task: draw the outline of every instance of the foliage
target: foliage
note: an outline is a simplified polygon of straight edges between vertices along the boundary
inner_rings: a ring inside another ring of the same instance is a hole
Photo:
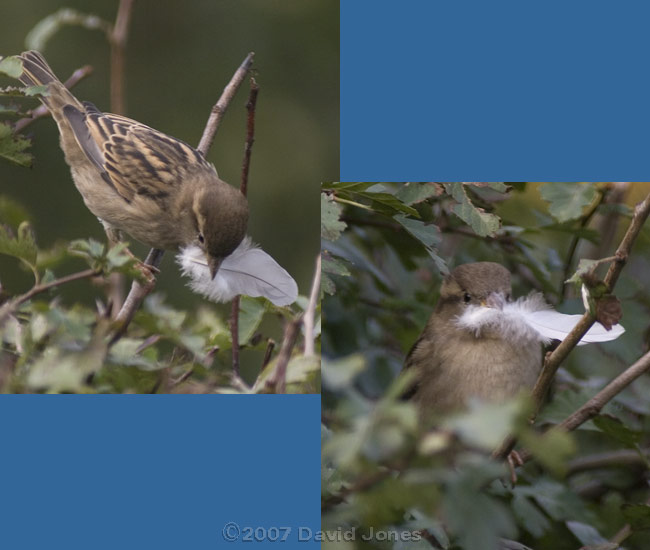
[[[511,270],[516,297],[538,289],[560,312],[584,312],[579,290],[588,274],[588,287],[598,290],[601,265],[605,269],[618,242],[603,233],[605,226],[619,238],[629,223],[629,209],[619,197],[616,205],[609,200],[616,196],[614,184],[468,183],[339,183],[322,185],[322,253],[327,295],[324,301],[323,424],[322,496],[324,532],[356,529],[358,547],[490,550],[499,548],[572,549],[579,547],[617,548],[624,537],[625,548],[641,549],[649,546],[646,474],[650,432],[649,381],[642,377],[608,403],[598,416],[569,434],[548,428],[562,421],[646,351],[650,294],[645,286],[650,244],[648,229],[644,229],[614,291],[622,309],[626,332],[618,341],[575,348],[557,375],[553,395],[532,427],[527,421],[532,407],[526,395],[498,404],[475,404],[467,411],[445,419],[431,429],[421,425],[413,404],[400,398],[409,381],[400,373],[405,355],[416,340],[435,304],[441,279],[453,266],[470,261],[497,261]],[[511,485],[507,465],[490,459],[490,452],[510,433],[533,458],[518,470],[518,483]],[[627,204],[650,192],[647,183],[626,186]],[[565,281],[578,269],[573,284]],[[610,298],[595,291],[593,299]]]
[[[271,384],[279,354],[271,355],[265,368],[260,367],[258,380],[245,381],[232,375],[230,366],[231,334],[227,322],[220,318],[208,302],[196,311],[177,310],[167,305],[162,294],[151,294],[129,327],[127,337],[116,336],[119,327],[111,317],[109,305],[101,301],[102,288],[110,274],[119,273],[144,281],[143,275],[123,242],[111,247],[91,239],[76,240],[54,250],[40,250],[27,221],[22,221],[16,230],[8,224],[0,227],[0,251],[5,266],[14,258],[30,269],[35,284],[23,294],[0,296],[0,392],[147,393],[212,393],[273,392]],[[272,343],[260,330],[261,323],[286,323],[303,313],[308,300],[301,296],[292,308],[279,308],[260,298],[241,297],[238,328],[240,350],[264,352]],[[317,356],[306,357],[298,350],[304,346],[299,342],[287,365],[287,392],[308,393],[319,392],[320,368]],[[68,304],[62,289],[71,284],[100,286],[96,292],[97,307],[93,309],[75,300]],[[59,278],[58,267],[80,259],[90,267]],[[3,198],[0,214],[25,212],[22,208]]]

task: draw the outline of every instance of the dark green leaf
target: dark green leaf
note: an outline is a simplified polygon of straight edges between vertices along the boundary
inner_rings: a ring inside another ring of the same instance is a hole
[[[33,158],[31,154],[25,152],[31,145],[31,141],[19,134],[14,135],[9,124],[0,121],[0,157],[20,166],[27,167],[31,166]]]
[[[501,222],[498,216],[491,214],[485,212],[473,205],[466,191],[464,184],[460,183],[444,183],[445,191],[454,198],[459,203],[453,206],[452,211],[462,220],[469,225],[478,236],[494,236],[500,227]]]
[[[650,529],[650,506],[646,504],[624,504],[622,508],[623,515],[634,531],[635,530],[645,530]]]
[[[8,228],[0,225],[0,254],[6,254],[21,259],[31,266],[35,266],[37,255],[37,249],[31,226],[25,221],[20,224],[17,232],[18,236],[14,237],[10,232]]]
[[[631,429],[621,422],[618,418],[608,415],[601,414],[593,418],[593,422],[599,430],[613,438],[628,447],[634,447],[641,441],[642,433]]]
[[[338,239],[341,233],[347,227],[345,223],[340,220],[341,213],[342,209],[340,205],[335,202],[331,197],[325,193],[321,193],[321,238],[331,241]]]
[[[395,196],[404,203],[408,205],[419,203],[429,198],[438,196],[444,191],[440,184],[431,182],[423,183],[410,182],[402,184]]]
[[[265,300],[258,298],[253,298],[246,296],[241,296],[240,301],[240,311],[238,329],[238,333],[240,345],[244,345],[248,343],[257,330],[261,322],[266,310],[266,304]]]
[[[538,188],[543,199],[550,203],[549,207],[549,211],[558,221],[562,222],[582,217],[583,208],[592,203],[596,197],[597,193],[596,184],[592,183],[546,183]]]

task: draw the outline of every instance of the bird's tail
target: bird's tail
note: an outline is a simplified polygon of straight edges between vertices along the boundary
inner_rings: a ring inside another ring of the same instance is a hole
[[[45,96],[39,96],[41,100],[49,110],[53,112],[58,111],[66,104],[78,105],[80,103],[76,99],[67,89],[56,76],[43,57],[39,52],[33,50],[22,53],[19,57],[23,65],[23,71],[19,79],[25,86],[30,86],[47,85],[49,94]]]

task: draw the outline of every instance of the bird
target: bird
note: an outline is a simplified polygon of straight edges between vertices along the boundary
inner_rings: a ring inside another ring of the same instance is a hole
[[[512,300],[511,274],[507,268],[495,262],[476,262],[460,265],[442,280],[439,299],[423,331],[408,353],[404,363],[404,369],[415,369],[415,381],[403,397],[412,399],[423,416],[427,417],[444,415],[465,410],[470,401],[501,402],[533,388],[542,367],[544,346],[555,340],[562,340],[583,316],[559,313],[550,307],[539,292],[531,292],[528,296]],[[596,322],[593,327],[583,336],[578,345],[617,339],[625,330],[619,323],[608,329]]]
[[[98,217],[112,241],[122,240],[122,231],[152,248],[174,250],[189,246],[197,248],[205,254],[210,275],[213,280],[224,259],[234,252],[245,238],[249,213],[247,199],[239,190],[220,179],[215,168],[199,151],[182,141],[124,116],[102,112],[90,102],[77,100],[55,75],[41,54],[36,51],[27,51],[17,56],[22,61],[23,71],[19,79],[26,86],[47,86],[47,93],[39,97],[54,119],[60,132],[60,144],[75,184],[89,210]]]

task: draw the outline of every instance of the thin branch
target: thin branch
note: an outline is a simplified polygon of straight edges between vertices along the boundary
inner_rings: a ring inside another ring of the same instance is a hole
[[[592,325],[595,321],[594,317],[587,311],[569,334],[554,351],[546,355],[542,370],[533,389],[532,394],[536,406],[533,418],[537,415],[544,402],[546,395],[558,368]],[[632,247],[650,213],[650,193],[645,199],[636,206],[632,220],[615,254],[615,259],[611,264],[605,277],[604,282],[609,292],[612,292],[630,253]],[[502,459],[506,457],[515,445],[515,438],[509,437],[493,452],[492,457]]]
[[[232,354],[232,367],[233,373],[238,377],[240,373],[239,366],[239,350],[240,352],[238,321],[240,301],[240,296],[238,295],[233,298],[231,305],[231,310],[229,323],[231,335],[231,340],[232,344],[231,348]]]
[[[213,107],[197,149],[205,155],[211,146],[223,116],[235,93],[243,81],[253,62],[254,52],[250,52],[235,73],[228,84],[224,89],[221,96],[218,101]]]
[[[137,309],[141,303],[154,287],[154,284],[148,285],[141,285],[138,281],[134,281],[122,307],[116,318],[118,322],[118,328],[112,339],[111,344],[116,342],[126,331]],[[248,70],[252,61],[253,54],[251,52],[237,70],[224,90],[216,105],[221,105],[220,110],[224,111],[237,89],[243,81],[245,74],[240,74],[242,70]],[[197,150],[206,155],[219,125],[220,119],[215,122],[210,116]],[[152,266],[157,269],[160,264],[164,251],[157,249],[151,249],[144,263],[145,266]]]
[[[628,468],[636,466],[646,468],[650,454],[650,449],[647,448],[639,450],[627,449],[622,449],[594,454],[576,458],[570,461],[568,465],[568,474],[570,475],[586,471],[605,468]]]
[[[304,331],[304,355],[309,356],[314,355],[315,346],[314,335],[314,326],[316,305],[320,291],[321,269],[321,255],[317,254],[316,266],[312,284],[308,306],[305,311],[303,319]]]
[[[128,31],[134,0],[120,0],[115,23],[109,37],[111,48],[111,72],[110,95],[110,103],[112,112],[118,114],[126,114],[125,85],[125,54]]]
[[[27,301],[37,295],[58,286],[75,281],[97,276],[102,272],[100,270],[92,269],[88,269],[83,271],[71,274],[49,282],[33,286],[29,291],[12,299],[0,307],[0,325],[5,318],[21,304]]]
[[[290,321],[285,325],[283,340],[278,356],[274,374],[270,379],[270,385],[274,386],[275,393],[286,393],[286,376],[287,366],[297,339],[301,322],[301,316],[298,316]]]
[[[265,352],[262,364],[262,370],[269,363],[272,355],[273,349],[274,349],[276,344],[274,340],[270,337],[267,342],[267,346],[265,350]]]
[[[252,148],[254,141],[255,117],[255,107],[259,88],[254,78],[250,77],[250,86],[249,98],[246,105],[247,111],[247,135],[245,145],[245,149],[241,175],[240,190],[245,197],[247,196],[248,180],[249,171]],[[230,323],[232,350],[232,366],[233,372],[238,378],[239,374],[239,340],[238,321],[240,302],[240,296],[236,296],[232,301],[231,308]]]
[[[30,116],[19,119],[13,126],[13,131],[17,133],[23,130],[34,121],[49,115],[50,113],[48,109],[44,105],[40,105],[39,107],[31,111]],[[94,69],[89,64],[74,71],[70,77],[63,84],[69,89],[75,86],[80,81],[92,73]]]
[[[571,274],[571,267],[573,263],[574,256],[576,252],[581,239],[580,233],[578,230],[574,235],[572,239],[564,266],[563,273],[559,294],[562,298],[566,297],[566,291],[568,287],[566,283]],[[606,199],[608,194],[608,189],[603,189],[598,191],[599,193],[599,197],[588,213],[584,216],[582,218],[579,225],[579,229],[584,229],[589,223],[595,214],[597,210]]]

